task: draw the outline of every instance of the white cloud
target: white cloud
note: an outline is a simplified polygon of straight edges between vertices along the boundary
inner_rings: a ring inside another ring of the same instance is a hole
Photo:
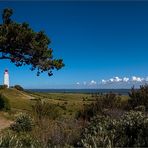
[[[138,82],[137,84],[141,83],[148,82],[148,76],[144,78],[136,76],[133,76],[129,78],[130,77],[122,77],[122,78],[117,76],[109,79],[102,79],[101,82],[98,83],[98,85],[97,85],[97,81],[93,80],[89,81],[91,82],[84,81],[80,82],[76,82],[76,85],[84,87],[93,87],[100,86],[100,88],[102,84],[102,87],[104,83],[105,84],[109,84],[108,86],[124,86],[128,85],[126,86],[132,85],[136,85],[133,83]],[[106,86],[108,85],[104,85],[105,86]]]
[[[129,80],[129,78],[125,77],[123,78],[123,82],[128,82]]]
[[[122,82],[123,80],[122,79],[118,77],[113,77],[115,78],[111,78],[108,80],[104,80],[104,79],[101,81],[103,84],[110,83]]]
[[[101,80],[102,85],[103,84],[106,84],[107,82],[107,81],[103,79],[104,80]]]
[[[80,85],[80,82],[75,83],[78,85]]]
[[[107,81],[109,82],[113,82],[115,80],[112,78]]]
[[[98,83],[96,81],[92,80],[91,79],[90,85],[96,85]]]
[[[103,80],[105,79],[101,80],[101,84],[105,84],[116,83],[122,82],[123,83],[132,82],[130,83],[135,82],[141,82],[148,81],[148,77],[144,79],[144,78],[133,76],[131,78],[125,77],[121,78],[117,76],[112,78],[111,78],[107,80]]]
[[[136,82],[141,82],[145,79],[139,77],[133,76],[132,75],[131,81]]]
[[[115,77],[113,78],[114,82],[121,82],[122,80],[122,79],[118,77]]]

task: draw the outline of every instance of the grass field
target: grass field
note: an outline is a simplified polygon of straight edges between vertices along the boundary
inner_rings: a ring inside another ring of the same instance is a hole
[[[4,90],[0,90],[0,94],[1,92],[10,102],[11,108],[15,110],[15,109],[18,110],[30,110],[31,108],[31,100],[29,99],[33,98],[28,94],[24,92],[18,91],[20,90],[12,89],[2,89]]]
[[[54,104],[60,106],[64,109],[63,113],[64,115],[68,115],[72,116],[73,115],[79,110],[82,108],[83,104],[89,103],[93,101],[95,99],[93,98],[92,98],[91,94],[87,94],[73,93],[49,93],[27,92],[27,93],[31,95],[34,99],[31,100],[33,101],[35,99],[42,99],[50,103],[50,104]]]
[[[22,141],[22,137],[27,140],[26,131],[22,132],[25,129],[29,129],[30,125],[32,130],[27,133],[30,138],[29,140],[34,144],[34,139],[37,140],[35,144],[46,145],[48,144],[47,138],[52,142],[48,145],[59,146],[64,147],[64,145],[70,145],[74,146],[84,139],[83,135],[84,133],[87,139],[91,135],[90,140],[94,135],[89,133],[88,137],[84,129],[90,130],[92,129],[96,129],[95,133],[99,132],[98,133],[100,139],[102,139],[102,135],[99,135],[100,133],[99,129],[107,128],[103,131],[106,136],[110,135],[111,131],[109,130],[113,130],[116,132],[115,135],[118,135],[118,131],[123,129],[119,126],[124,126],[122,118],[127,112],[131,116],[125,116],[128,124],[133,122],[133,115],[137,122],[137,114],[142,118],[140,113],[135,111],[129,112],[130,108],[128,102],[129,96],[117,95],[111,93],[104,95],[98,94],[70,93],[53,93],[43,92],[45,93],[38,92],[20,91],[14,88],[9,89],[1,89],[0,92],[3,95],[10,101],[11,111],[0,111],[0,133],[1,137],[5,137],[11,141],[11,137],[15,137],[14,141],[16,146],[17,143]],[[11,134],[11,136],[7,138],[7,132]],[[113,129],[111,128],[113,123]],[[101,128],[97,127],[100,126]],[[140,121],[141,124],[141,118]],[[92,131],[89,132],[92,133]]]
[[[0,90],[0,93],[4,94],[8,99],[9,99],[12,110],[25,110],[30,111],[31,109],[31,107],[34,103],[36,99],[42,99],[49,102],[49,103],[54,104],[64,105],[68,108],[74,111],[79,109],[84,105],[82,104],[87,104],[92,102],[95,98],[94,96],[93,98],[91,94],[71,93],[49,93],[31,92],[26,92],[17,90],[13,88],[9,88],[11,89],[4,89]],[[122,96],[122,101],[127,101],[128,97],[129,96]]]
[[[35,102],[36,99],[41,99],[46,101],[50,103],[51,104],[55,104],[60,106],[64,108],[63,114],[69,114],[71,115],[81,108],[85,101],[83,100],[88,100],[92,99],[91,95],[89,94],[79,94],[61,93],[40,93],[28,92],[24,92],[17,90],[13,88],[9,88],[11,89],[4,89],[0,90],[0,94],[1,93],[6,97],[7,97],[10,103],[11,107],[11,113],[21,112],[24,111],[31,112],[32,106]]]
[[[45,93],[20,91],[16,89],[12,88],[8,89],[1,89],[0,92],[1,93],[6,97],[7,97],[10,103],[11,107],[11,111],[9,112],[0,112],[0,117],[13,120],[15,118],[15,114],[17,114],[20,112],[27,112],[31,113],[32,109],[32,105],[34,104],[37,99],[41,99],[45,101],[46,101],[52,105],[53,104],[58,106],[61,108],[60,113],[67,118],[73,118],[78,111],[82,109],[85,104],[88,104],[94,101],[96,99],[90,94],[72,93]],[[122,96],[122,102],[126,102],[128,99],[128,97],[126,96]]]

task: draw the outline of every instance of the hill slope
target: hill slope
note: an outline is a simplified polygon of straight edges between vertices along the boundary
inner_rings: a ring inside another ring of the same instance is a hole
[[[4,89],[0,90],[0,94],[1,93],[6,97],[7,97],[10,102],[11,108],[14,109],[29,110],[30,110],[31,106],[31,100],[29,99],[33,99],[33,97],[26,93],[13,88],[9,88],[11,89]]]

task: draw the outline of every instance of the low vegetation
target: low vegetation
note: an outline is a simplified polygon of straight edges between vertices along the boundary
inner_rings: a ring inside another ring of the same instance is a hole
[[[133,88],[131,90],[129,93],[129,97],[130,97],[128,101],[129,107],[129,108],[134,109],[139,106],[143,106],[147,111],[148,109],[148,85],[144,85],[146,86],[140,86],[140,89],[137,90]]]
[[[2,89],[6,89],[7,87],[7,85],[0,85],[0,91]]]
[[[112,93],[104,94],[69,94],[63,93],[59,94],[39,93],[33,93],[21,91],[22,95],[31,96],[27,98],[20,99],[20,102],[24,100],[30,102],[25,104],[27,106],[30,104],[30,107],[25,107],[26,110],[20,108],[14,107],[13,102],[14,101],[10,101],[10,104],[12,104],[11,111],[14,121],[7,130],[1,131],[0,142],[0,147],[44,147],[84,147],[88,148],[93,147],[95,148],[100,147],[148,147],[148,114],[147,110],[148,106],[147,102],[148,98],[148,86],[147,85],[139,87],[141,88],[137,89],[132,88],[128,96],[124,96]],[[4,90],[4,91],[9,100],[10,96]],[[12,89],[11,91],[17,91]]]
[[[4,95],[0,94],[0,110],[5,110],[6,111],[10,110],[10,105],[9,101]]]
[[[86,127],[82,133],[82,138],[80,142],[82,144],[79,146],[84,147],[144,147],[148,146],[148,128],[147,130],[148,124],[148,117],[147,115],[143,113],[138,111],[139,112],[133,111],[128,111],[130,112],[126,112],[121,118],[111,118],[108,116],[100,115],[94,116],[87,127]]]
[[[25,113],[23,113],[19,114],[19,115],[16,119],[16,121],[12,124],[10,125],[10,129],[17,132],[26,132],[31,131],[33,127],[33,123],[32,119],[29,115]]]
[[[122,96],[112,93],[107,93],[109,94],[103,94],[97,95],[93,101],[89,104],[84,104],[84,107],[80,110],[79,110],[77,114],[77,118],[83,118],[83,120],[89,120],[94,116],[98,114],[110,114],[112,116],[116,114],[116,116],[119,116],[122,111],[121,109],[124,108],[125,104],[123,100],[122,101]]]
[[[21,91],[24,91],[23,87],[19,85],[15,85],[14,88]]]

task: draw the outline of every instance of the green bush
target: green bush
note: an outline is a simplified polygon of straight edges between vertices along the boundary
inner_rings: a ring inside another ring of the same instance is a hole
[[[113,143],[114,136],[115,126],[117,123],[117,121],[112,119],[111,118],[107,116],[98,115],[91,119],[91,120],[89,124],[84,130],[82,133],[82,138],[79,146],[82,147],[96,147],[94,148],[101,147],[112,147]]]
[[[26,133],[20,133],[22,134],[16,133],[12,133],[11,131],[7,131],[9,132],[6,132],[1,135],[0,136],[0,147],[5,148],[30,148],[41,147],[40,143],[33,137],[30,135]]]
[[[145,112],[146,110],[144,105],[141,105],[134,108],[135,111],[140,111]]]
[[[24,90],[22,86],[18,85],[15,85],[14,88],[18,90],[23,91]]]
[[[27,114],[25,113],[21,113],[17,118],[15,122],[16,123],[14,123],[10,125],[10,129],[17,132],[28,132],[32,130],[33,124],[32,118]]]
[[[35,105],[32,106],[32,108],[34,116],[40,120],[42,120],[42,118],[46,118],[47,117],[51,119],[55,119],[61,116],[61,113],[62,109],[59,105],[53,104],[49,104],[48,102],[41,100],[37,100],[35,104]]]
[[[148,110],[148,85],[147,84],[143,86],[140,86],[140,89],[136,89],[133,87],[129,93],[129,97],[130,97],[128,101],[128,107],[129,109],[133,109],[138,106],[142,105],[145,106],[146,110]]]
[[[120,108],[121,106],[121,96],[119,96],[113,93],[108,93],[110,94],[102,94],[97,96],[95,101],[94,101],[90,104],[85,105],[83,109],[78,112],[77,117],[78,118],[82,118],[86,120],[90,120],[90,118],[91,118],[99,113],[100,114],[104,114],[104,111],[107,109],[111,109]]]
[[[148,147],[148,116],[142,112],[138,111],[131,111],[126,113],[121,117],[119,127],[117,132],[119,136],[117,137],[119,138],[118,141],[117,146],[130,147]]]
[[[86,127],[82,133],[82,137],[81,142],[79,146],[88,147],[147,147],[148,145],[148,116],[141,112],[131,111],[126,113],[119,119],[113,119],[107,116],[100,116],[100,115],[93,118],[87,128]]]
[[[7,85],[0,85],[0,89],[6,89],[7,87]]]
[[[6,110],[4,111],[10,110],[11,106],[10,108],[10,105],[9,101],[4,95],[0,94],[0,110]]]

